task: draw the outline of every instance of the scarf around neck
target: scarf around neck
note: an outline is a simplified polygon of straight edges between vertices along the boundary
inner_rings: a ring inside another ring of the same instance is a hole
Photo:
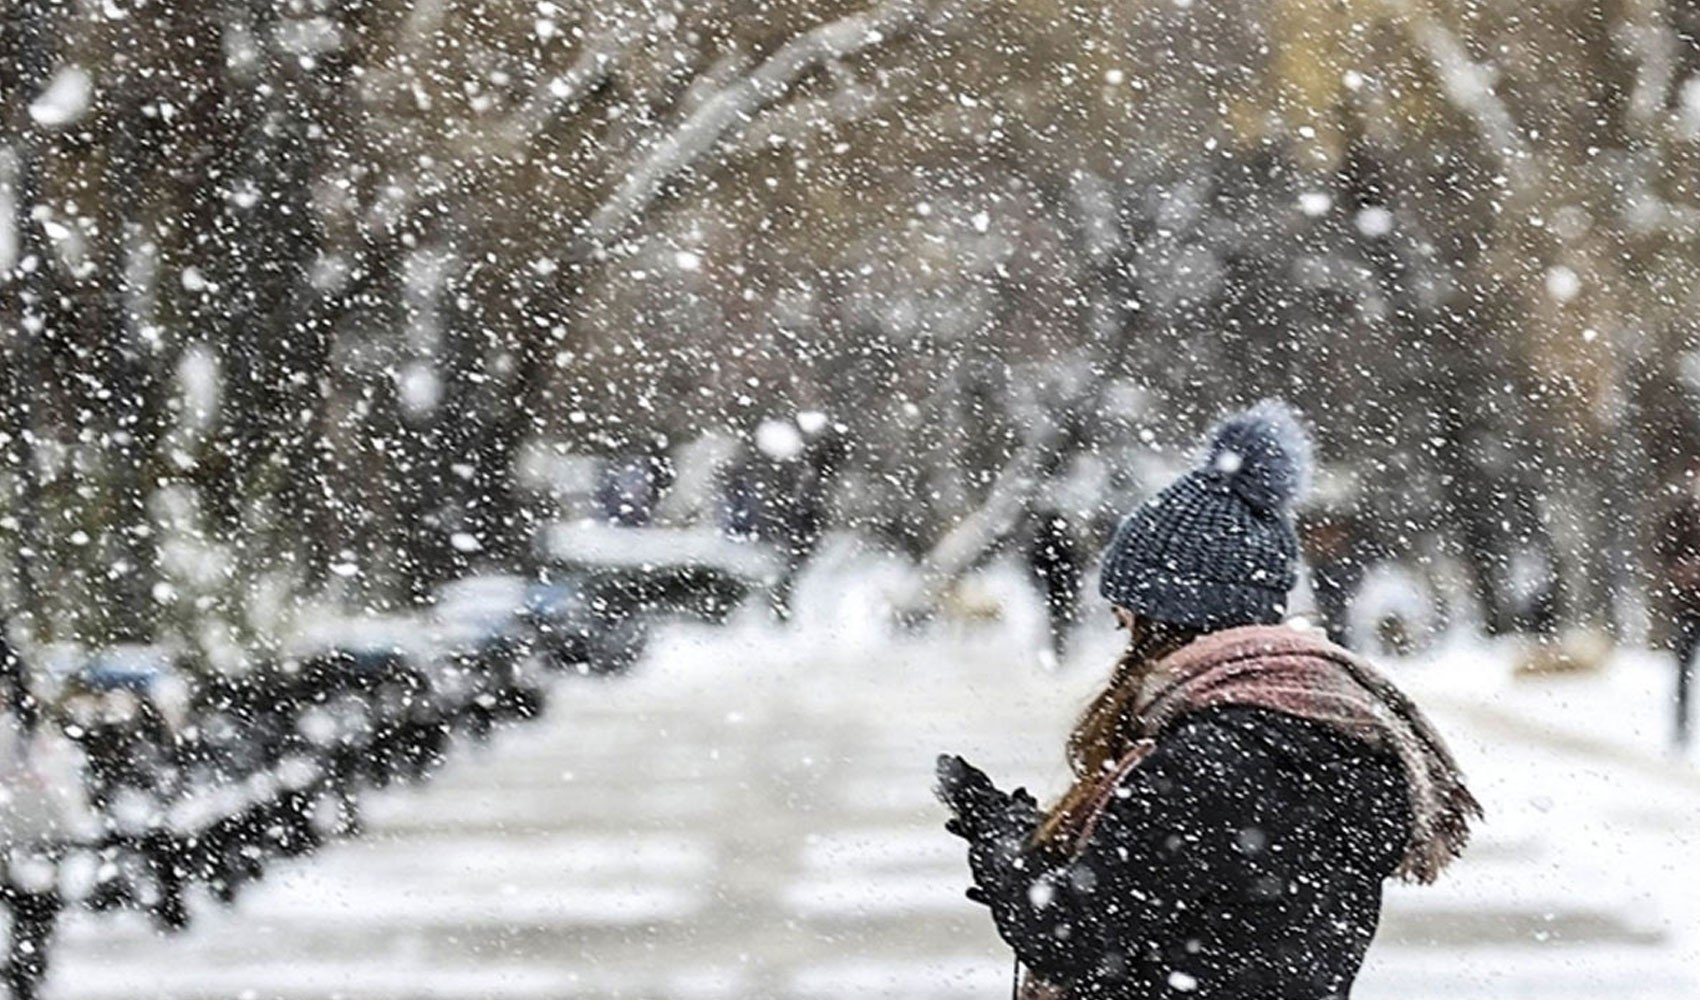
[[[1418,707],[1384,675],[1365,660],[1313,634],[1278,625],[1252,625],[1206,634],[1154,664],[1142,679],[1133,714],[1134,745],[1105,776],[1074,841],[1076,852],[1086,845],[1121,779],[1153,751],[1161,734],[1183,716],[1205,709],[1232,705],[1265,709],[1314,722],[1401,760],[1413,826],[1395,874],[1408,881],[1430,883],[1464,850],[1471,820],[1482,817],[1482,807],[1466,787],[1460,770],[1446,743]]]

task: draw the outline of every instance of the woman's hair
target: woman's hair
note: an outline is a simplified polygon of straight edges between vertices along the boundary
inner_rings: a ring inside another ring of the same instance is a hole
[[[1047,814],[1034,834],[1033,844],[1063,846],[1077,832],[1102,777],[1130,750],[1134,741],[1132,713],[1144,678],[1154,664],[1199,636],[1199,629],[1134,616],[1129,625],[1130,639],[1105,688],[1090,702],[1078,720],[1067,741],[1067,758],[1075,780]]]

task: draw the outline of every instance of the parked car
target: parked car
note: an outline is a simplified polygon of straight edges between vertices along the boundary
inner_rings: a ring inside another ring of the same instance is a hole
[[[733,540],[711,529],[619,525],[588,521],[547,525],[538,538],[539,556],[551,581],[548,591],[533,592],[534,619],[547,620],[558,637],[555,642],[561,658],[578,659],[589,673],[618,673],[630,668],[641,657],[652,623],[673,616],[719,624],[751,596],[768,594],[784,577],[785,563],[781,555],[760,542]]]
[[[440,671],[433,671],[429,640],[419,620],[405,616],[325,622],[298,641],[282,665],[288,681],[282,700],[295,711],[295,733],[316,755],[329,757],[340,784],[350,785],[360,778],[381,786],[399,777],[416,778],[439,761],[445,737],[443,719],[455,710],[454,698],[441,687]]]
[[[432,639],[439,652],[439,668],[454,673],[457,681],[471,688],[471,696],[465,710],[466,722],[475,735],[485,735],[496,722],[506,719],[534,717],[543,711],[546,691],[536,661],[536,634],[526,611],[530,583],[522,577],[503,574],[480,574],[453,581],[440,590],[432,610]]]
[[[640,659],[647,641],[648,625],[634,605],[608,590],[605,579],[594,573],[557,573],[553,582],[535,585],[528,600],[527,615],[537,637],[539,651],[549,665],[557,669],[575,669],[583,673],[614,674],[624,672]]]
[[[67,736],[82,746],[86,758],[85,783],[90,803],[126,830],[144,829],[154,815],[180,793],[183,781],[178,739],[187,710],[187,685],[176,665],[174,652],[157,645],[124,644],[89,652],[62,682],[55,708],[60,726]]]

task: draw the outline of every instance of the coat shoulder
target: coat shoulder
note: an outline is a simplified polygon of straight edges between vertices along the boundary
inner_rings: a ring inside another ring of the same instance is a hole
[[[1230,705],[1202,709],[1185,715],[1170,729],[1174,736],[1189,743],[1204,742],[1270,758],[1285,768],[1295,768],[1313,775],[1341,769],[1400,767],[1396,757],[1322,723],[1279,711],[1250,706]]]
[[[1211,769],[1218,774],[1241,773],[1281,787],[1276,796],[1356,823],[1389,828],[1390,833],[1409,824],[1408,792],[1403,765],[1396,756],[1322,723],[1277,711],[1249,706],[1221,706],[1190,713],[1170,729],[1181,753],[1193,748],[1203,749],[1211,759]]]
[[[1395,755],[1333,729],[1325,724],[1271,710],[1231,705],[1196,713],[1210,716],[1200,724],[1234,734],[1237,745],[1256,755],[1262,779],[1279,784],[1293,824],[1310,828],[1312,833],[1332,832],[1345,839],[1342,844],[1365,868],[1386,876],[1395,868],[1411,829],[1411,810],[1404,766]]]

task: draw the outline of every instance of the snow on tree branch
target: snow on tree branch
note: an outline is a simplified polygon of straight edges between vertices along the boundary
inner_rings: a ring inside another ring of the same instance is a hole
[[[895,0],[811,29],[789,41],[747,76],[738,79],[705,102],[672,132],[656,142],[647,158],[628,173],[618,190],[592,216],[586,232],[593,243],[604,244],[615,238],[657,198],[666,182],[713,150],[730,133],[744,125],[765,106],[784,96],[798,81],[813,70],[890,41],[918,22],[924,7],[912,0]]]
[[[770,110],[748,129],[741,144],[747,150],[754,151],[779,145],[797,143],[830,127],[865,118],[886,103],[887,92],[873,86],[862,84],[835,62],[827,67],[839,81],[829,92]]]
[[[494,132],[510,155],[522,149],[545,130],[553,120],[577,103],[608,78],[624,55],[615,33],[609,32],[587,45],[568,70],[544,83]]]
[[[1434,70],[1445,94],[1452,104],[1467,116],[1500,161],[1508,176],[1525,188],[1524,182],[1530,178],[1529,164],[1531,155],[1513,115],[1494,90],[1494,70],[1472,60],[1456,35],[1425,11],[1400,0],[1388,0],[1388,5],[1408,27],[1414,39]]]
[[[1656,129],[1676,75],[1679,52],[1679,43],[1660,4],[1640,0],[1630,8],[1636,12],[1633,21],[1626,30],[1638,61],[1629,103],[1629,120],[1642,129]]]

